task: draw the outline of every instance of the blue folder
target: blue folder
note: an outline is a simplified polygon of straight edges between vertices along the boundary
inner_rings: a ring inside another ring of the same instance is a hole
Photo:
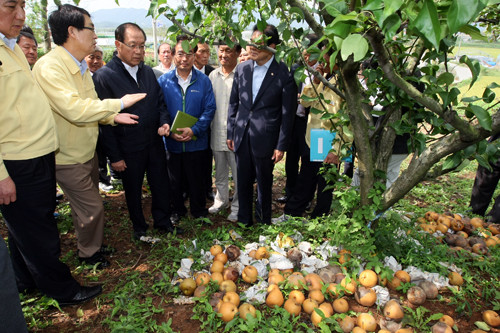
[[[326,157],[328,153],[332,148],[332,144],[337,132],[330,132],[329,130],[321,129],[311,129],[310,138],[310,161],[317,162],[323,162]],[[352,155],[341,159],[343,161],[348,162],[352,162]]]

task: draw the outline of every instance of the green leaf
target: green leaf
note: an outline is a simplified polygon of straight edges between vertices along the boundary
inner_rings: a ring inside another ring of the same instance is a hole
[[[257,23],[258,30],[260,31],[264,31],[267,25],[266,21],[261,20],[260,19]]]
[[[452,155],[447,157],[445,161],[443,162],[442,167],[443,170],[451,170],[455,168],[460,164],[462,160],[459,155],[460,154],[454,154]]]
[[[486,36],[482,35],[481,31],[476,27],[471,25],[463,25],[459,30],[459,32],[469,35],[472,39],[484,41],[488,41],[488,39]]]
[[[284,30],[282,34],[282,40],[286,42],[287,41],[290,39],[291,35],[291,32],[288,28]]]
[[[341,52],[341,56],[344,61],[352,54],[355,62],[362,60],[365,56],[369,48],[368,43],[362,35],[358,34],[351,34],[346,38],[342,44]]]
[[[432,321],[439,320],[442,316],[443,318],[443,314],[441,313],[436,313],[432,315],[426,320]]]
[[[490,327],[483,321],[477,321],[473,324],[475,325],[480,329],[484,331],[489,331],[490,329]]]
[[[495,82],[492,83],[487,86],[487,88],[492,89],[500,88],[500,85]],[[497,0],[499,1],[500,1],[500,0]]]
[[[447,20],[448,26],[450,30],[450,34],[456,33],[461,27],[469,22],[473,17],[472,17],[475,13],[475,11],[470,9],[477,7],[477,0],[453,0],[448,11]]]
[[[459,97],[460,91],[458,88],[454,87],[449,92],[443,91],[438,93],[442,99],[443,100],[443,104],[445,107],[452,103],[452,102],[456,102],[458,95]]]
[[[305,101],[309,101],[309,102],[318,100],[318,97],[317,96],[313,97],[310,97],[303,94],[300,98]]]
[[[443,84],[447,85],[451,85],[454,81],[454,75],[448,72],[443,72],[437,79],[437,84],[441,85]]]
[[[304,20],[304,14],[300,8],[296,7],[292,7],[289,9],[289,13],[292,14],[294,13],[298,15],[301,19],[302,20]]]
[[[387,40],[392,39],[392,38],[397,32],[397,31],[401,25],[401,20],[398,14],[392,14],[384,20],[384,23],[382,29],[385,35]]]
[[[297,85],[298,85],[302,82],[303,82],[306,76],[305,74],[305,70],[304,66],[299,66],[294,72],[294,79]]]
[[[325,0],[321,1],[325,4],[324,8],[330,16],[336,17],[339,15],[347,13],[349,9],[345,1],[343,0]]]
[[[439,45],[441,32],[441,27],[440,25],[437,11],[433,1],[431,0],[424,0],[424,4],[417,18],[414,23],[414,27],[437,49],[439,49]]]
[[[324,30],[325,35],[333,35],[338,36],[342,38],[346,38],[349,34],[351,32],[351,28],[355,27],[355,25],[343,22],[333,22],[327,26]]]
[[[491,116],[488,111],[479,106],[475,105],[470,105],[468,108],[472,111],[478,120],[479,124],[485,129],[491,131],[492,127],[492,121]]]
[[[182,48],[185,53],[189,53],[193,50],[191,50],[191,46],[188,40],[183,40],[181,43]]]
[[[193,25],[198,26],[200,25],[202,18],[201,12],[198,7],[197,9],[191,12],[190,13],[190,21]]]
[[[471,88],[476,81],[479,75],[481,69],[480,66],[479,62],[475,60],[472,61],[465,55],[460,58],[460,63],[463,63],[467,65],[471,71],[472,77],[471,84],[470,82],[469,88]]]
[[[370,0],[366,2],[366,4],[363,8],[363,10],[369,11],[382,9],[384,4],[384,1],[382,0]]]
[[[384,13],[383,13],[385,17],[388,17],[393,14],[397,11],[399,10],[403,3],[403,0],[385,0],[384,3]]]
[[[491,103],[495,98],[496,94],[491,89],[487,87],[484,91],[482,96],[485,103]]]

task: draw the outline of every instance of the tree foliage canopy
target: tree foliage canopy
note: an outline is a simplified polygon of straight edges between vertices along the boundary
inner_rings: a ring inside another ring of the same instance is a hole
[[[337,67],[338,84],[333,86],[323,79],[324,83],[337,92],[345,101],[335,126],[344,126],[344,132],[349,132],[349,124],[355,141],[361,182],[358,201],[354,210],[375,204],[371,212],[386,210],[421,181],[432,167],[439,163],[441,168],[454,169],[467,159],[477,159],[483,166],[499,149],[486,143],[484,139],[500,131],[499,99],[493,90],[499,87],[496,83],[486,88],[481,96],[463,98],[454,83],[452,68],[459,64],[467,66],[472,74],[471,88],[477,80],[481,70],[480,64],[463,55],[460,59],[449,59],[450,55],[457,42],[457,33],[467,34],[475,39],[486,40],[475,22],[480,21],[491,25],[498,21],[498,17],[490,18],[498,5],[499,0],[450,0],[446,1],[426,0],[417,1],[409,0],[317,0],[313,1],[293,0],[261,0],[233,1],[187,0],[182,8],[169,8],[166,0],[151,0],[150,15],[164,15],[174,23],[168,32],[173,34],[189,33],[198,41],[213,43],[222,40],[230,46],[237,40],[243,47],[249,42],[243,38],[244,31],[256,23],[262,30],[266,23],[275,22],[284,42],[277,48],[276,57],[290,65],[298,61],[302,64],[295,73],[295,78],[302,81],[306,75],[317,75],[316,71],[306,65],[302,56],[304,49],[320,61],[325,52],[331,53]],[[384,179],[395,136],[405,134],[409,135],[408,146],[412,158],[409,164],[389,190],[377,184]],[[307,49],[306,35],[313,31],[327,48],[320,49],[317,43]],[[370,64],[362,73],[366,84],[362,85],[358,77],[361,63]],[[373,104],[383,106],[381,111],[374,111]],[[348,154],[349,146],[345,145],[340,153]],[[363,218],[370,219],[373,213],[367,212]]]

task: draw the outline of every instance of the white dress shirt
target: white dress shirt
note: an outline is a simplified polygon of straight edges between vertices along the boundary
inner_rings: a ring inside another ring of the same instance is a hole
[[[257,95],[259,91],[263,81],[271,64],[274,59],[274,55],[273,55],[268,62],[267,61],[264,65],[260,66],[254,61],[254,67],[252,83],[252,102],[254,102]]]

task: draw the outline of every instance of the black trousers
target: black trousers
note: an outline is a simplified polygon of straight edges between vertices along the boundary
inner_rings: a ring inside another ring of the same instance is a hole
[[[292,132],[292,136],[290,144],[286,154],[285,170],[286,174],[285,194],[290,198],[293,194],[293,190],[297,182],[299,171],[299,160],[303,161],[309,158],[309,156],[305,156],[306,143],[305,142],[305,135],[307,124],[307,117],[300,117],[296,115],[294,121]]]
[[[252,215],[253,205],[253,188],[254,180],[257,179],[257,201],[255,209],[255,218],[257,222],[268,224],[271,222],[272,207],[272,196],[273,174],[274,164],[271,156],[262,158],[254,156],[247,133],[245,133],[241,143],[235,154],[237,167],[238,182],[237,182],[239,206],[238,217],[238,221],[247,225],[251,225],[253,221]]]
[[[111,184],[111,177],[108,173],[107,163],[107,159],[102,142],[102,139],[101,134],[99,134],[96,146],[96,154],[98,159],[99,177],[99,182],[109,185]]]
[[[4,240],[0,236],[0,315],[1,331],[10,332],[27,332],[27,329],[21,306],[14,273],[8,251]]]
[[[476,174],[476,176],[472,190],[470,205],[472,209],[473,213],[484,216],[500,179],[500,158],[495,162],[490,164],[492,171],[489,170],[479,165]],[[490,212],[487,214],[491,216],[491,222],[496,223],[500,223],[500,196],[497,196]]]
[[[128,152],[123,155],[127,168],[122,173],[122,179],[128,210],[135,234],[142,235],[147,231],[148,225],[145,220],[142,207],[142,187],[145,173],[151,191],[152,199],[152,204],[151,211],[154,222],[154,227],[165,227],[171,225],[170,218],[171,213],[170,202],[170,183],[168,174],[166,154],[162,144],[153,144],[141,151],[132,153]]]
[[[308,204],[314,197],[316,191],[316,206],[311,214],[311,218],[315,218],[326,214],[330,211],[332,199],[332,189],[324,190],[327,184],[325,179],[320,173],[320,169],[323,165],[328,168],[333,166],[319,162],[311,162],[308,158],[302,160],[302,163],[296,186],[293,194],[289,199],[285,206],[284,211],[285,214],[293,216],[303,216],[303,215]],[[306,146],[305,152],[309,155],[310,149]]]
[[[56,185],[55,176],[55,166],[54,153],[33,159],[16,161],[10,160],[4,160],[5,165],[16,186],[17,200],[9,205],[2,205],[1,210],[9,231],[9,246],[14,270],[19,289],[36,288],[48,296],[60,300],[72,298],[78,291],[80,286],[72,276],[68,267],[59,260],[60,254],[60,240],[56,222],[54,218]]]
[[[173,212],[181,216],[185,216],[187,212],[182,194],[183,190],[187,191],[190,203],[190,213],[194,218],[205,217],[208,215],[208,210],[206,207],[206,185],[204,169],[206,154],[204,150],[200,151],[177,153],[169,152],[168,163],[168,168],[171,186],[171,197],[173,208]]]

